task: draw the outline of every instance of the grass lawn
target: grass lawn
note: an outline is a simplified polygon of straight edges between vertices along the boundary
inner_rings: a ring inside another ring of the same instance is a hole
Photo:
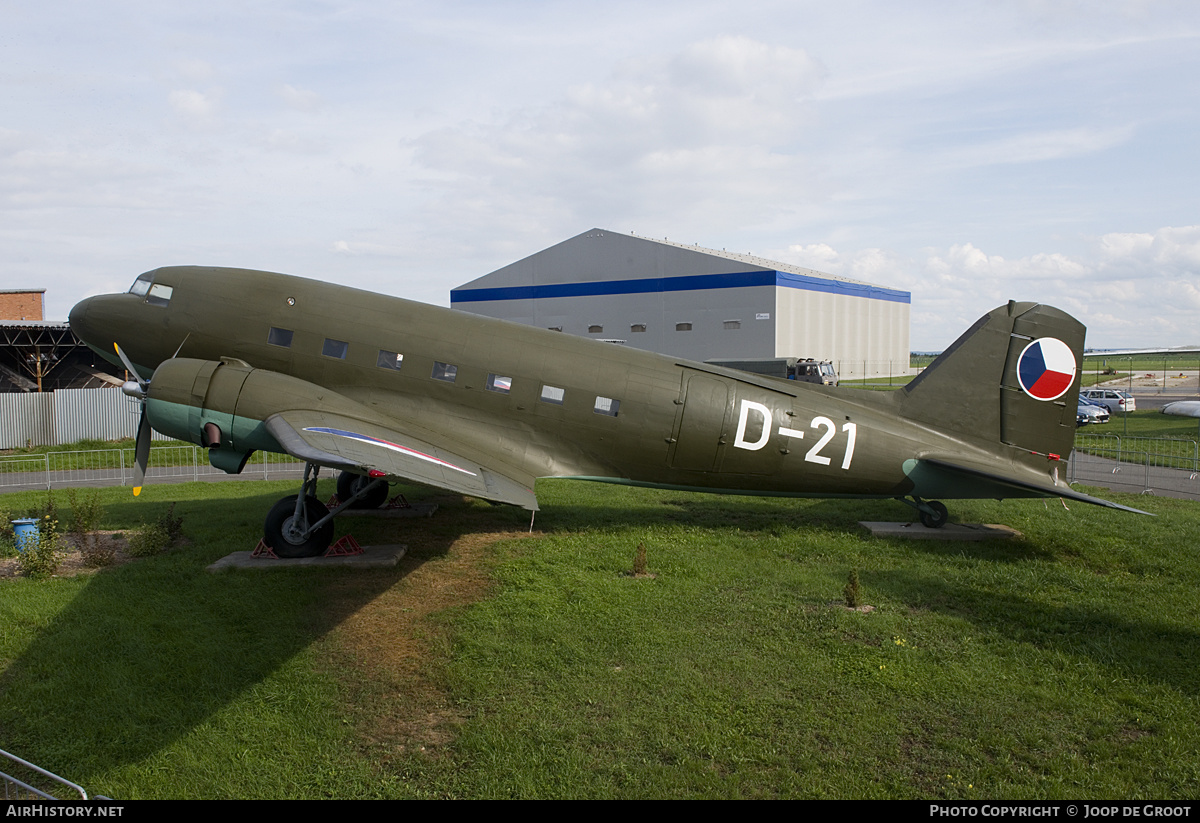
[[[1200,421],[1196,418],[1164,414],[1157,410],[1146,409],[1133,412],[1127,415],[1119,413],[1111,415],[1109,423],[1084,426],[1077,430],[1077,434],[1103,434],[1142,437],[1164,437],[1197,440],[1200,435]]]
[[[708,496],[552,480],[537,486],[543,506],[530,536],[527,513],[426,491],[443,506],[433,519],[412,521],[340,520],[362,543],[407,542],[411,553],[395,571],[307,569],[209,574],[204,566],[257,540],[266,508],[295,484],[260,482],[150,486],[136,502],[125,489],[102,489],[106,529],[128,529],[157,517],[173,499],[189,543],[159,556],[64,580],[0,579],[0,746],[111,797],[708,797],[1189,798],[1200,792],[1200,675],[1197,668],[1200,506],[1183,501],[1104,494],[1160,515],[1152,519],[1059,501],[951,502],[952,521],[1006,523],[1024,533],[1020,540],[970,544],[869,538],[857,520],[909,519],[910,510],[894,501],[798,501]],[[857,569],[869,612],[850,611],[839,603],[851,569]],[[0,496],[10,512],[38,503],[44,494]],[[649,576],[629,575],[639,543],[646,547]]]

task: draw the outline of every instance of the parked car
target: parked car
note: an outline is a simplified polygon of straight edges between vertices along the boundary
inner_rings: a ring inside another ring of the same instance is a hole
[[[1136,410],[1136,400],[1128,391],[1109,389],[1087,389],[1080,392],[1080,397],[1092,400],[1108,408],[1111,413],[1124,412],[1132,412]]]
[[[1077,416],[1077,426],[1091,424],[1108,423],[1110,418],[1110,413],[1107,407],[1089,399],[1081,396],[1078,401]]]

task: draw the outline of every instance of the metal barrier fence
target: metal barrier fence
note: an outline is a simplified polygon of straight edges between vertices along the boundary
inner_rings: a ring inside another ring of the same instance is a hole
[[[1193,440],[1174,438],[1155,438],[1109,434],[1077,433],[1075,447],[1068,466],[1068,483],[1078,482],[1133,493],[1152,493],[1200,500],[1200,444]]]
[[[127,485],[134,479],[135,449],[100,450],[47,452],[42,454],[0,457],[0,489],[15,490],[19,488],[50,488],[74,485]],[[240,475],[230,475],[208,463],[207,450],[191,445],[151,447],[146,476],[147,482],[225,479],[260,479],[301,477],[305,464],[288,455],[269,452],[255,452]]]
[[[1081,482],[1123,490],[1171,490],[1200,498],[1200,443],[1189,439],[1128,436],[1080,432],[1076,434],[1075,449],[1068,467],[1068,482]],[[0,491],[78,485],[128,485],[134,477],[135,449],[119,449],[62,451],[0,457]],[[209,464],[206,450],[193,445],[152,446],[146,474],[146,482],[233,479],[282,479],[302,477],[305,463],[283,453],[255,452],[240,475],[229,475]]]
[[[8,801],[33,800],[43,799],[52,800],[61,799],[36,787],[32,783],[37,782],[44,786],[55,784],[60,787],[66,787],[69,791],[78,795],[81,800],[89,800],[87,792],[80,786],[5,751],[0,750],[0,763],[4,763],[4,769],[19,773],[24,779],[19,778],[4,771],[0,771],[0,780],[4,788],[4,799]]]
[[[1075,450],[1121,462],[1135,463],[1155,467],[1200,471],[1200,443],[1194,440],[1181,438],[1150,437],[1078,432],[1075,438]]]

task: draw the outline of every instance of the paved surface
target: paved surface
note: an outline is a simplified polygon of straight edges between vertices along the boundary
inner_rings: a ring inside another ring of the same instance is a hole
[[[1132,393],[1135,397],[1137,410],[1158,410],[1169,403],[1181,400],[1200,400],[1200,396],[1193,391],[1185,392],[1168,392],[1135,388]],[[1119,420],[1119,416],[1114,416],[1113,421]]]
[[[303,473],[303,466],[294,471],[272,470],[269,476],[265,477],[259,472],[244,472],[240,476],[217,471],[203,471],[194,476],[190,470],[185,474],[177,473],[158,475],[152,468],[144,482],[144,486],[197,482],[211,482],[295,479],[298,485]],[[112,469],[89,470],[82,469],[60,471],[51,470],[50,488],[130,486],[128,482],[123,484]],[[13,472],[0,475],[0,493],[47,489],[47,472],[43,470],[23,472]]]
[[[402,508],[358,509],[345,509],[337,517],[349,517],[391,519],[424,518],[432,517],[439,507],[437,503],[418,503]]]
[[[1075,452],[1071,456],[1068,474],[1069,482],[1102,487],[1121,492],[1173,497],[1181,499],[1200,500],[1200,473],[1135,463],[1121,462],[1097,456]]]
[[[379,568],[394,567],[405,554],[407,549],[406,544],[363,547],[363,554],[350,556],[294,558],[287,559],[261,558],[253,557],[251,551],[236,552],[220,559],[207,567],[209,572],[216,572],[232,568],[262,570],[282,569],[300,567],[334,567]]]
[[[939,528],[929,528],[918,522],[902,522],[860,521],[859,524],[870,531],[873,536],[931,540],[974,541],[1020,537],[1021,533],[1007,526],[995,524],[961,524],[949,523]]]

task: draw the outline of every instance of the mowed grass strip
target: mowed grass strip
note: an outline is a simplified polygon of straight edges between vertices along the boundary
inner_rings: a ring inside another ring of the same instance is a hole
[[[952,521],[1006,523],[1024,533],[1019,540],[978,543],[899,541],[870,538],[857,520],[910,519],[910,509],[892,501],[809,501],[709,496],[554,480],[538,484],[543,507],[529,536],[527,513],[439,495],[442,510],[430,521],[339,521],[363,542],[409,542],[412,554],[397,571],[306,570],[210,575],[204,565],[257,539],[263,512],[292,484],[256,483],[149,487],[137,503],[118,489],[104,490],[108,528],[130,528],[176,499],[190,544],[161,556],[69,581],[0,580],[0,745],[100,792],[117,797],[664,797],[1183,798],[1200,790],[1196,598],[1200,569],[1193,547],[1200,520],[1197,504],[1144,497],[1121,499],[1160,515],[1151,519],[1059,501],[951,502]],[[840,602],[850,570],[857,568],[868,612],[849,611]],[[649,575],[631,575],[638,544],[646,546]]]

